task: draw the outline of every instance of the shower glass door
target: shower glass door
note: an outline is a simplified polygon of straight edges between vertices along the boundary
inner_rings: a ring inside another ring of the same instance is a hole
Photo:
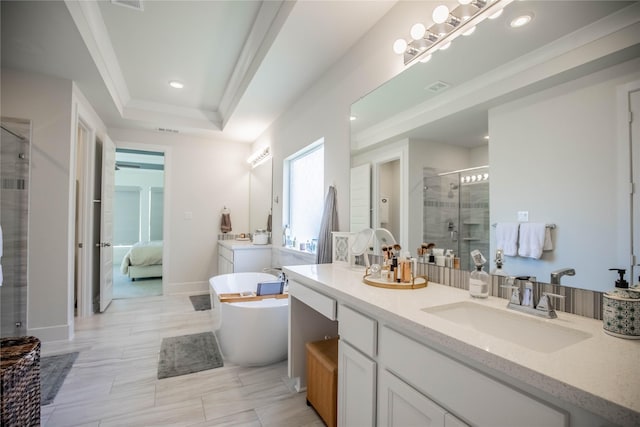
[[[489,261],[489,167],[481,167],[448,173],[434,174],[432,169],[425,169],[424,188],[423,239],[424,243],[435,243],[436,247],[446,250],[451,248],[455,255],[460,257],[460,268],[469,271],[474,268],[470,255],[471,250],[479,249]]]
[[[30,149],[30,121],[2,117],[1,122],[0,153],[0,224],[2,231],[2,251],[0,259],[2,278],[0,289],[1,329],[0,333],[1,337],[26,335],[27,295],[27,245],[29,173]]]

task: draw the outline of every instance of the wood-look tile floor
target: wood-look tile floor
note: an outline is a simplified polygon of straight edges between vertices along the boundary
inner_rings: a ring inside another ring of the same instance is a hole
[[[161,380],[157,380],[157,367],[161,341],[165,337],[211,331],[211,311],[195,311],[187,295],[114,300],[105,313],[82,319],[76,318],[74,340],[67,342],[44,343],[41,352],[42,356],[79,351],[79,355],[52,404],[42,407],[41,419],[43,426],[262,426],[320,427],[324,425],[314,410],[306,406],[306,394],[294,392],[287,376],[287,361],[264,367],[239,367],[226,362],[224,367]]]

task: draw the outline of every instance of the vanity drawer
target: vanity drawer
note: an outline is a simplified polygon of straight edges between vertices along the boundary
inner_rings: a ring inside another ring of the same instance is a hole
[[[341,339],[346,341],[366,355],[372,358],[376,356],[377,350],[377,322],[374,320],[344,305],[340,305],[338,313],[339,329],[339,334]]]
[[[233,252],[232,250],[224,246],[220,245],[218,245],[218,252],[219,256],[220,256],[231,262],[233,262],[234,261]]]
[[[331,320],[336,320],[336,310],[337,304],[335,300],[311,289],[289,278],[289,294],[307,305]]]
[[[474,425],[504,425],[564,427],[568,424],[568,415],[563,411],[557,409],[485,375],[387,327],[383,327],[380,332],[379,343],[380,362],[383,366],[454,414]]]

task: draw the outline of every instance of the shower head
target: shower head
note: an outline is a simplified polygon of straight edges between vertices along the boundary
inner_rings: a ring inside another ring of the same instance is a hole
[[[460,187],[456,184],[452,183],[450,183],[450,189],[448,193],[448,198],[453,198],[454,196],[454,195],[453,191],[458,189]]]

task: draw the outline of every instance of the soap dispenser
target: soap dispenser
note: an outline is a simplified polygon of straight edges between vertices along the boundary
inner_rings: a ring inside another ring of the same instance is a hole
[[[603,324],[604,332],[612,336],[629,339],[640,339],[640,288],[636,287],[630,287],[624,277],[626,269],[610,268],[611,271],[617,271],[619,277],[615,284],[615,288],[603,294]]]
[[[489,274],[483,270],[483,266],[486,260],[479,250],[475,250],[470,252],[475,264],[476,269],[470,273],[469,282],[469,292],[472,297],[477,298],[487,298],[489,294]]]

